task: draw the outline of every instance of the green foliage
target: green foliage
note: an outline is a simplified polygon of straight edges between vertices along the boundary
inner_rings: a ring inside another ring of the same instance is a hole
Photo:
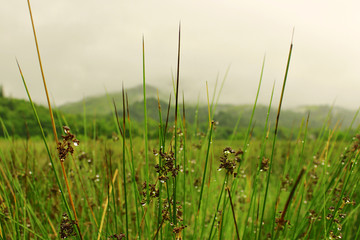
[[[337,121],[340,121],[344,127],[349,125],[354,112],[339,108],[334,108],[331,113],[329,119],[326,118],[331,108],[327,106],[314,106],[296,110],[284,110],[282,113],[282,124],[279,130],[279,139],[285,139],[296,137],[291,135],[300,125],[307,111],[311,111],[311,117],[309,125],[311,137],[316,138],[319,134],[323,123],[328,120],[331,127],[334,127]],[[40,132],[37,127],[29,102],[23,100],[8,98],[0,98],[0,117],[4,123],[7,130],[13,137],[20,137],[25,138],[28,134],[32,136],[40,136]],[[240,115],[239,128],[236,134],[236,138],[240,139],[244,139],[251,112],[251,106],[247,105],[238,106],[232,105],[223,105],[219,104],[214,115],[216,137],[220,139],[228,139],[231,134]],[[91,104],[88,107],[86,104],[87,113],[86,117],[91,120],[87,124],[87,134],[92,138],[104,137],[111,138],[115,131],[111,123],[113,120],[113,116],[112,112],[105,114],[91,114],[96,111]],[[208,122],[207,106],[202,106],[198,107],[191,105],[186,105],[186,120],[192,126],[197,126],[199,132],[205,132],[208,126]],[[133,137],[143,137],[143,124],[144,114],[142,101],[132,101],[129,107],[132,120]],[[158,103],[156,98],[148,98],[147,101],[149,128],[149,138],[153,139],[157,138],[159,117],[158,112]],[[84,125],[82,111],[81,109],[75,113],[68,112],[67,108],[59,107],[64,112],[60,114],[61,121],[65,120],[76,133],[80,134],[84,133]],[[258,138],[262,137],[263,126],[265,123],[267,107],[260,105],[256,108],[253,124],[252,136]],[[45,133],[48,134],[51,132],[51,122],[46,107],[40,105],[36,105]],[[167,108],[167,102],[160,100],[162,112],[162,118],[166,120]],[[271,110],[270,116],[271,128],[273,128],[275,123],[275,110]],[[169,127],[173,126],[174,120],[172,113],[169,117]],[[198,123],[195,123],[195,119],[196,111],[198,111]],[[2,127],[0,130],[0,136],[5,137]],[[118,115],[122,116],[122,111],[119,109]],[[173,105],[169,111],[174,112]],[[359,120],[356,120],[355,126],[359,124]],[[107,101],[106,106],[112,106]],[[118,106],[123,105],[119,101]],[[182,110],[182,104],[178,107]],[[61,131],[59,125],[57,130]],[[341,135],[345,134],[340,132]]]

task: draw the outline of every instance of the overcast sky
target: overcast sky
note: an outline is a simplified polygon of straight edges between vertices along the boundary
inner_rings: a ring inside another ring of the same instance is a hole
[[[186,99],[196,100],[198,95],[205,100],[207,80],[212,92],[217,78],[223,79],[226,69],[231,66],[220,100],[224,103],[245,104],[254,102],[264,54],[266,58],[263,82],[259,101],[265,104],[269,101],[272,85],[276,82],[275,99],[278,100],[286,65],[293,27],[295,26],[294,47],[284,100],[286,107],[314,104],[334,104],[354,109],[358,108],[360,103],[360,47],[360,18],[358,1],[303,0],[299,1],[277,0],[228,1],[224,0],[184,0],[180,1],[158,0],[136,1],[106,0],[102,1],[88,0],[31,0],[32,8],[45,74],[52,97],[57,105],[82,99],[83,97],[121,90],[122,83],[128,88],[142,84],[142,73],[141,38],[145,36],[146,71],[147,83],[170,93],[172,84],[171,75],[176,72],[178,25],[180,20],[182,25],[180,83]],[[41,78],[26,0],[1,0],[0,17],[0,82],[4,87],[6,95],[18,98],[27,98],[15,61],[15,56],[19,60],[32,97],[38,103],[45,103]]]

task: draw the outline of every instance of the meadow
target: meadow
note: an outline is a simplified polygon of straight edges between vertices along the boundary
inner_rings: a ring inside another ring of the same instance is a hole
[[[24,88],[28,95],[28,102],[41,137],[34,139],[29,133],[26,137],[14,138],[1,120],[4,135],[0,142],[0,239],[182,239],[360,239],[358,202],[360,197],[357,190],[360,176],[358,164],[360,145],[359,127],[353,124],[358,114],[348,127],[340,128],[339,124],[332,125],[325,120],[316,137],[309,137],[311,114],[304,115],[300,125],[291,130],[293,135],[288,139],[278,137],[281,124],[281,109],[289,73],[293,44],[291,40],[280,99],[269,99],[267,115],[259,136],[253,137],[254,118],[262,82],[264,62],[249,122],[239,139],[237,133],[240,129],[237,123],[227,139],[217,139],[218,126],[214,114],[221,92],[222,84],[209,99],[205,132],[198,128],[198,112],[192,122],[187,121],[185,101],[179,103],[181,31],[179,27],[179,38],[177,72],[173,79],[175,100],[169,99],[168,108],[162,108],[159,100],[158,117],[156,124],[157,137],[149,139],[146,90],[145,39],[143,39],[143,124],[141,137],[132,135],[134,123],[128,101],[131,97],[123,87],[121,106],[112,101],[113,117],[107,124],[113,128],[113,137],[101,136],[96,138],[96,128],[77,132],[72,129],[73,122],[54,112],[48,96],[47,102],[52,134],[45,134],[42,123],[27,87],[26,76],[22,71],[19,63],[19,81],[23,81]],[[45,92],[48,94],[33,22],[32,21]],[[270,112],[275,105],[275,124],[270,124]],[[92,121],[84,115],[83,121],[88,123]],[[168,121],[171,114],[175,121]]]

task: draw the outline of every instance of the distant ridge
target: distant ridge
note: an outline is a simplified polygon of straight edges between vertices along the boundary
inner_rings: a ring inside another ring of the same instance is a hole
[[[280,117],[279,136],[286,139],[294,134],[293,130],[297,131],[303,125],[310,112],[309,129],[313,137],[316,137],[325,124],[330,129],[335,127],[345,130],[349,127],[357,111],[354,111],[339,107],[333,107],[326,105],[319,106],[303,106],[291,109],[284,109]],[[83,116],[84,102],[86,107],[86,115],[91,119],[96,119],[97,133],[102,136],[111,136],[115,128],[112,116],[113,110],[112,97],[117,103],[119,114],[122,110],[122,100],[121,92],[106,95],[86,98],[85,100],[63,106],[60,109],[62,114],[55,114],[58,121],[57,128],[61,131],[62,119],[60,116],[64,117],[75,133],[82,133],[84,128]],[[0,122],[2,126],[0,129],[0,137],[13,136],[26,137],[28,132],[32,136],[39,136],[40,132],[31,107],[29,101],[4,97],[0,97]],[[238,133],[240,138],[245,133],[250,120],[252,109],[251,105],[218,104],[216,110],[212,109],[214,115],[213,119],[218,123],[216,132],[216,136],[220,139],[227,139],[233,133],[235,125],[238,124]],[[141,85],[128,90],[130,115],[133,123],[134,134],[138,136],[142,134],[142,122],[144,118],[143,103],[143,95]],[[208,124],[208,109],[206,105],[201,104],[198,106],[188,103],[186,105],[186,120],[189,127],[195,127],[201,131],[206,131]],[[157,138],[158,130],[159,115],[156,88],[147,85],[147,112],[149,123],[150,134],[152,138]],[[253,136],[261,137],[263,133],[268,107],[259,104],[256,109],[253,123]],[[36,108],[39,115],[46,134],[52,132],[50,119],[47,108],[38,104]],[[160,102],[163,120],[167,117],[168,94],[164,94],[160,92]],[[273,129],[276,119],[277,109],[273,108],[270,113],[270,129]],[[360,116],[357,116],[349,136],[355,135],[360,123]],[[172,101],[171,113],[168,118],[171,125],[174,121],[173,108],[174,101]]]
[[[67,103],[59,107],[59,111],[60,110],[66,113],[74,114],[78,114],[84,112],[84,102],[86,107],[86,113],[93,115],[103,115],[112,113],[113,109],[112,99],[114,99],[118,107],[122,106],[122,91],[118,91],[110,93],[96,96],[85,97],[85,99],[80,101],[71,103]],[[134,104],[132,103],[143,101],[143,85],[139,85],[128,89],[125,89],[128,95],[129,105]],[[150,85],[146,84],[146,98],[157,98],[157,88]],[[165,94],[159,90],[159,96],[161,100],[165,101],[169,98],[169,94]]]

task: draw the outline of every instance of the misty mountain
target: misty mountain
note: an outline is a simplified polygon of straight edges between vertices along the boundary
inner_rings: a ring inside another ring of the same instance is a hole
[[[113,92],[102,95],[88,97],[81,101],[70,103],[65,104],[59,107],[59,111],[60,110],[67,113],[75,114],[84,113],[84,104],[86,108],[86,113],[92,115],[103,115],[107,114],[112,113],[114,108],[113,103],[113,99],[114,99],[118,109],[122,107],[122,91],[118,92]],[[144,86],[140,85],[126,90],[128,97],[129,105],[143,100],[143,87]],[[157,90],[154,86],[146,85],[146,94],[147,98],[152,98],[157,99]],[[166,99],[170,96],[159,91],[159,99]]]
[[[340,107],[331,107],[326,104],[321,106],[302,106],[297,108],[282,110],[280,117],[280,128],[291,129],[300,127],[301,123],[306,120],[309,113],[309,129],[320,129],[325,123],[332,127],[336,125],[344,129],[350,126],[356,112]],[[252,112],[253,106],[249,105],[218,104],[217,106],[212,106],[211,111],[213,115],[213,119],[219,124],[218,128],[222,130],[224,135],[231,134],[236,124],[238,124],[239,129],[246,129],[249,123]],[[122,113],[122,93],[118,92],[105,95],[87,98],[83,101],[73,103],[64,105],[59,108],[63,113],[82,114],[84,110],[84,102],[86,107],[86,113],[88,116],[96,114],[96,116],[113,114],[114,110],[112,99],[114,98],[117,105],[118,113]],[[202,129],[206,129],[208,122],[208,108],[206,104],[201,103],[197,106],[196,104],[185,102],[185,111],[186,121],[195,128]],[[137,86],[126,90],[128,95],[131,118],[138,122],[142,122],[144,118],[143,107],[143,91],[142,86]],[[157,96],[157,89],[149,85],[146,85],[147,103],[147,111],[148,117],[158,123],[159,119]],[[268,110],[268,106],[258,105],[255,112],[253,123],[258,132],[264,127]],[[167,116],[168,101],[169,95],[159,90],[160,103],[163,121]],[[277,110],[276,106],[271,108],[270,115],[270,126],[274,126],[276,120]],[[174,94],[172,94],[171,104],[169,118],[170,122],[174,121],[174,105],[175,103]],[[354,123],[353,127],[357,127],[360,123],[358,117]],[[182,116],[183,106],[179,102],[180,115]]]

